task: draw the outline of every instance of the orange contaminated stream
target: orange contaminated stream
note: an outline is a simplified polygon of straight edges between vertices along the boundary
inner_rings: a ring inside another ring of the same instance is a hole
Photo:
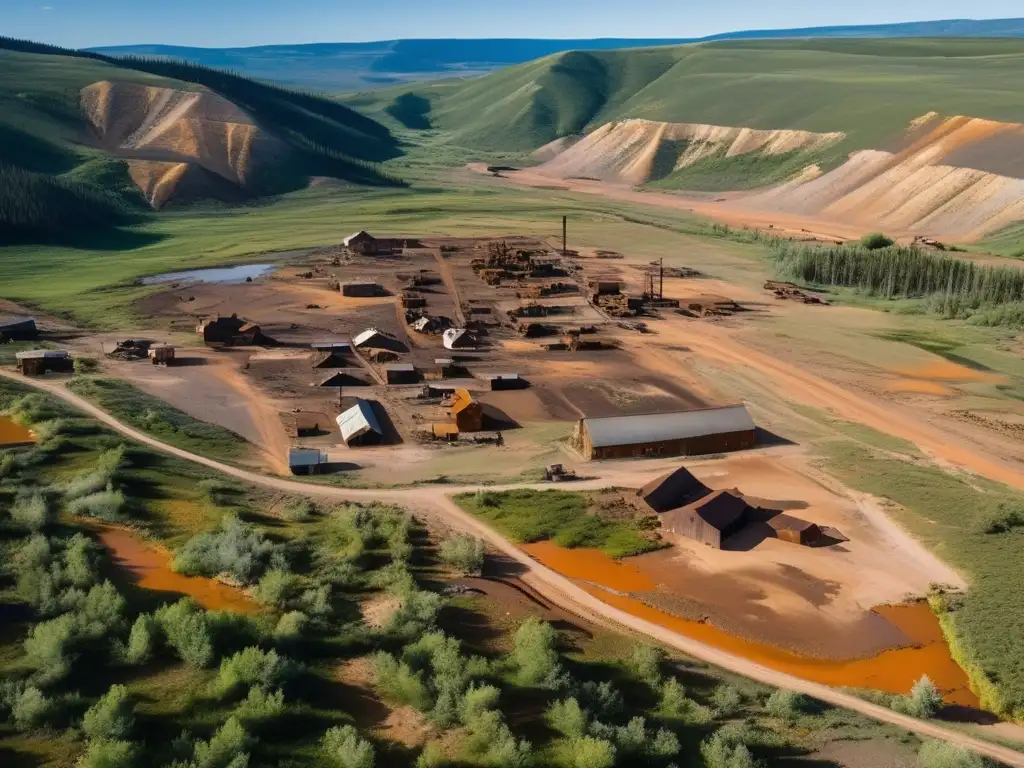
[[[35,438],[31,430],[6,417],[0,417],[0,446],[20,445],[34,442]]]
[[[240,590],[207,578],[186,576],[173,571],[171,567],[171,557],[169,553],[141,541],[131,532],[122,528],[104,527],[97,530],[102,544],[112,552],[116,564],[130,573],[138,586],[151,590],[188,595],[207,610],[226,610],[238,613],[252,613],[260,609]]]
[[[837,687],[869,688],[905,695],[922,675],[928,675],[942,691],[947,702],[975,708],[980,707],[979,699],[970,691],[967,676],[952,658],[936,618],[925,603],[879,607],[875,611],[899,628],[916,646],[886,651],[872,658],[842,661],[808,658],[782,649],[733,636],[711,625],[675,617],[620,593],[653,590],[655,585],[650,578],[628,563],[619,563],[597,550],[566,550],[550,541],[522,546],[525,551],[547,566],[566,576],[584,582],[580,585],[593,596],[623,611],[687,637],[777,670],[811,681]]]
[[[945,382],[992,382],[996,383],[1006,380],[1003,376],[973,369],[948,361],[943,361],[908,367],[895,368],[896,372],[912,379]]]

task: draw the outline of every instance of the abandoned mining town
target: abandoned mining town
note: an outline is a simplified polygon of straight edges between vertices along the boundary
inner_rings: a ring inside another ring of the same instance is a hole
[[[814,683],[905,693],[923,674],[934,680],[947,700],[971,709],[979,704],[962,669],[952,660],[935,617],[921,600],[935,584],[962,589],[962,578],[891,522],[878,499],[846,489],[817,466],[795,440],[807,426],[794,402],[802,388],[840,424],[909,425],[905,410],[884,408],[850,393],[870,390],[867,378],[841,388],[782,364],[768,352],[735,343],[734,335],[772,316],[809,326],[843,315],[822,295],[785,283],[736,285],[692,268],[596,248],[569,248],[570,223],[553,216],[549,237],[440,238],[358,231],[330,247],[268,256],[268,262],[153,276],[136,308],[154,330],[134,334],[81,332],[52,317],[30,316],[14,304],[0,323],[0,336],[26,347],[15,356],[19,373],[56,389],[89,366],[93,392],[70,388],[109,410],[118,390],[102,395],[101,388],[122,381],[147,397],[118,416],[145,431],[150,419],[173,419],[147,402],[230,431],[250,446],[232,470],[321,493],[437,510],[503,534],[519,554],[571,581],[601,603],[697,642]],[[623,545],[540,535],[517,539],[499,519],[503,503],[525,515],[533,505],[582,504],[587,514],[629,533]],[[928,426],[920,425],[920,443],[941,446]],[[928,373],[906,374],[923,387]],[[782,383],[782,396],[759,381]],[[506,574],[508,582],[530,590],[519,577]]]

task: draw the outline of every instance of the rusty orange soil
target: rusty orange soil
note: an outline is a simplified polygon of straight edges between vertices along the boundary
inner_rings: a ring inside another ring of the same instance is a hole
[[[207,578],[187,576],[172,571],[170,553],[141,541],[135,534],[125,528],[103,527],[97,531],[101,543],[113,554],[115,563],[133,576],[138,586],[157,591],[187,595],[207,610],[224,610],[240,613],[254,613],[260,608],[241,590]]]
[[[998,383],[1003,381],[1005,377],[998,375],[976,370],[948,361],[940,361],[922,365],[907,367],[901,367],[894,370],[909,378],[928,381],[951,382],[991,382]]]
[[[901,378],[890,381],[886,383],[886,390],[891,392],[902,393],[920,394],[940,396],[952,396],[957,393],[951,388],[939,382],[930,380],[907,378]]]
[[[35,438],[31,430],[6,417],[0,417],[0,446],[9,445],[19,445],[34,442]]]
[[[652,579],[627,562],[619,563],[597,550],[567,550],[549,541],[522,546],[524,551],[563,575],[580,581],[582,588],[595,597],[634,616],[659,625],[685,636],[758,663],[775,670],[831,686],[875,689],[905,695],[922,675],[928,675],[943,693],[947,702],[974,708],[981,707],[978,698],[971,692],[966,674],[954,661],[945,642],[937,619],[925,603],[879,607],[874,610],[892,623],[914,642],[914,647],[889,650],[871,658],[843,661],[807,658],[782,649],[733,636],[709,624],[678,618],[621,593],[651,590],[656,586]]]

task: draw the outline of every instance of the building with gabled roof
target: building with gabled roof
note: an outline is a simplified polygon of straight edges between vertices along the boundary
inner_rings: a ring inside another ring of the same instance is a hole
[[[465,389],[456,389],[447,404],[448,409],[452,422],[456,424],[460,432],[477,432],[483,430],[483,407],[481,403],[473,398],[469,391]]]
[[[715,549],[720,549],[727,538],[740,530],[748,522],[752,509],[742,498],[728,491],[715,491],[692,503],[659,515],[662,529],[678,535],[693,539]]]
[[[573,445],[588,460],[679,455],[692,456],[731,452],[753,448],[756,443],[756,427],[745,406],[741,404],[697,410],[582,419],[578,422],[573,437]]]
[[[354,346],[359,349],[375,349],[384,350],[397,353],[406,353],[409,351],[405,344],[392,335],[373,327],[371,327],[356,335],[353,339]]]
[[[17,368],[21,374],[28,376],[37,376],[52,372],[57,373],[69,373],[74,371],[74,362],[70,352],[62,350],[29,350],[16,353]]]
[[[380,443],[384,437],[384,432],[369,401],[361,399],[356,399],[355,404],[339,416],[336,420],[343,440],[347,446],[353,447]]]
[[[650,482],[637,491],[637,496],[651,511],[660,514],[685,506],[711,494],[711,489],[706,486],[683,466]]]
[[[468,350],[475,349],[478,344],[476,337],[466,329],[450,328],[444,331],[443,338],[444,347],[450,350]]]

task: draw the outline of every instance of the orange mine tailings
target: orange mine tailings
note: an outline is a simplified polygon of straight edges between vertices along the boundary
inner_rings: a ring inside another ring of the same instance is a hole
[[[29,429],[6,417],[0,417],[0,446],[5,446],[22,445],[32,443],[35,439],[33,433]]]
[[[207,578],[186,576],[172,571],[170,554],[141,541],[129,530],[111,527],[104,527],[97,530],[101,542],[113,555],[116,566],[125,570],[139,587],[191,597],[200,605],[209,610],[224,610],[240,613],[255,613],[260,609],[240,590]]]
[[[952,658],[944,640],[938,621],[925,603],[878,607],[875,611],[896,625],[916,646],[886,651],[872,658],[841,661],[804,657],[782,649],[733,636],[709,624],[679,618],[647,605],[622,593],[648,591],[655,589],[654,581],[627,562],[619,563],[597,550],[567,550],[549,541],[525,545],[521,548],[545,565],[567,577],[575,579],[593,596],[619,609],[684,636],[788,674],[829,686],[873,689],[905,695],[922,675],[928,675],[943,693],[948,703],[975,708],[981,707],[978,698],[971,692],[966,674]]]

